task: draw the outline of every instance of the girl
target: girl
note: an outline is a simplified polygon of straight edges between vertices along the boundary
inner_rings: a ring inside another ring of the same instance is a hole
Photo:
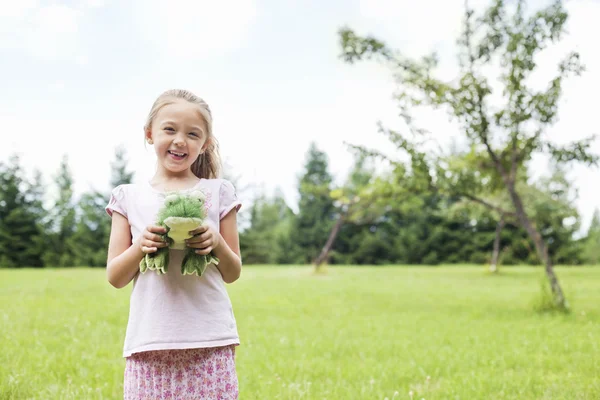
[[[241,204],[230,181],[219,179],[220,163],[217,140],[213,137],[211,112],[207,104],[192,93],[182,90],[171,90],[160,95],[151,108],[144,130],[146,141],[154,146],[158,161],[156,173],[148,183],[120,185],[113,189],[106,211],[112,218],[107,265],[107,279],[115,288],[122,288],[133,281],[123,355],[126,359],[124,378],[124,399],[238,399],[238,382],[235,366],[235,346],[239,345],[237,326],[225,285],[239,279],[241,264],[236,216]],[[187,244],[199,254],[213,253],[220,261],[218,265],[209,265],[202,276],[182,275],[180,268],[184,250],[171,250],[167,275],[158,275],[153,270],[140,274],[139,263],[144,255],[166,245],[158,234],[165,233],[163,228],[154,225],[155,217],[168,191],[188,191],[201,189],[206,195],[207,220],[205,224],[192,232]]]

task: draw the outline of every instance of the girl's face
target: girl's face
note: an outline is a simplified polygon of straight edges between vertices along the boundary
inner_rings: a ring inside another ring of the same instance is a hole
[[[148,139],[152,139],[159,164],[169,173],[180,173],[188,171],[200,154],[204,151],[207,144],[207,131],[206,124],[198,109],[198,106],[183,100],[177,100],[172,104],[167,105],[161,108],[154,119],[150,131],[145,132]]]

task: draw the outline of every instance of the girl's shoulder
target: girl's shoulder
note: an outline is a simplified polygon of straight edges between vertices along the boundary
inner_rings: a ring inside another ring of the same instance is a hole
[[[153,195],[154,189],[147,183],[144,182],[140,183],[127,183],[118,185],[111,190],[109,202],[123,202],[138,198],[142,198],[146,199]]]
[[[206,185],[214,189],[218,189],[220,192],[224,191],[226,192],[231,191],[235,192],[235,187],[233,183],[229,180],[225,178],[211,178],[209,179],[202,179],[201,183],[202,182]]]
[[[114,187],[111,191],[111,195],[122,198],[127,196],[131,196],[139,193],[144,191],[148,191],[151,187],[144,183],[124,183],[126,184],[121,184]]]

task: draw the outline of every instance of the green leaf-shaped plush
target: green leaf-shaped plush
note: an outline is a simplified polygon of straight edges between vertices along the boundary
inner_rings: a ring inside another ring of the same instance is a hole
[[[191,236],[189,232],[202,225],[206,217],[206,210],[204,206],[205,196],[201,191],[194,191],[188,194],[182,193],[173,193],[166,196],[164,204],[159,211],[156,224],[167,229],[167,233],[161,236],[170,246],[160,248],[154,253],[146,254],[140,263],[140,270],[143,274],[148,270],[154,270],[159,274],[166,274],[169,262],[169,249],[185,250],[185,254],[182,262],[181,269],[182,274],[187,275],[195,274],[201,277],[209,263],[218,264],[219,260],[211,254],[207,255],[199,255],[191,248],[187,247],[184,241]]]

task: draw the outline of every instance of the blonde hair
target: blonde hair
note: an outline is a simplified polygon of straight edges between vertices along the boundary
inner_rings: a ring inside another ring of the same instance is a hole
[[[211,179],[212,178],[219,178],[221,170],[221,161],[218,143],[212,132],[212,115],[208,104],[201,98],[189,91],[180,89],[171,89],[161,94],[154,103],[148,115],[146,123],[144,126],[144,133],[151,129],[154,120],[160,109],[167,105],[172,104],[178,99],[187,101],[198,106],[199,111],[205,122],[207,130],[207,138],[208,146],[204,152],[195,160],[191,167],[192,172],[199,178]]]

